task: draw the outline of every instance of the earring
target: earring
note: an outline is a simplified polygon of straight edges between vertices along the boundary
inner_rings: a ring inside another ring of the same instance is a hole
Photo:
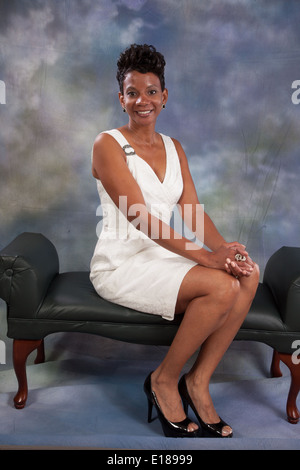
[[[126,112],[126,110],[124,106],[123,111],[125,114]]]
[[[162,106],[162,109],[166,109],[164,108],[166,107],[164,103]]]

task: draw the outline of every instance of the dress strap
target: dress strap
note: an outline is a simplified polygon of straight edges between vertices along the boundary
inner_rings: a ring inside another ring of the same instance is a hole
[[[116,129],[110,129],[112,130],[102,131],[101,134],[108,134],[112,136],[119,144],[124,150],[126,154],[126,149],[130,149],[129,148],[133,150],[131,147],[126,139],[120,131]],[[91,152],[91,161],[93,157],[93,149]],[[135,152],[133,151],[133,155]],[[125,150],[124,148],[125,146]]]
[[[131,145],[129,144],[127,140],[123,135],[118,129],[113,129],[111,130],[102,132],[110,135],[117,141],[124,151],[127,157],[131,155],[135,155],[135,151]]]
[[[113,129],[111,130],[110,130],[102,132],[110,135],[117,141],[122,148],[127,145],[128,147],[129,145],[129,144],[127,140],[123,135],[118,129]]]

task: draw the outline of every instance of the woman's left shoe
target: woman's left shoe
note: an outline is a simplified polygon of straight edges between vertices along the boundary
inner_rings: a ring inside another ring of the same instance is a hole
[[[222,433],[223,427],[228,426],[220,417],[220,421],[216,423],[205,423],[201,418],[198,413],[194,404],[189,394],[186,383],[185,376],[182,376],[179,382],[178,388],[183,402],[185,414],[188,410],[188,406],[190,406],[195,414],[203,430],[207,435],[207,437],[231,438],[233,435],[232,431],[229,435],[223,435]]]
[[[172,422],[167,419],[164,415],[161,409],[159,404],[155,393],[152,389],[151,384],[151,372],[146,379],[144,385],[144,390],[147,397],[148,403],[148,422],[152,422],[152,412],[153,404],[157,411],[158,417],[162,426],[163,431],[166,437],[181,438],[187,437],[191,438],[195,438],[202,437],[202,432],[200,428],[194,431],[188,431],[188,426],[192,421],[188,418],[187,418],[180,422]]]

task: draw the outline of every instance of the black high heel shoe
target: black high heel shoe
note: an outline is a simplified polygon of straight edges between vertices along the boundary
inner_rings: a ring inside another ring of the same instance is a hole
[[[146,379],[144,385],[144,391],[147,397],[148,401],[148,421],[149,423],[153,421],[152,417],[152,413],[153,405],[155,406],[164,434],[167,437],[179,438],[188,437],[192,438],[201,437],[200,428],[195,431],[188,431],[188,425],[192,422],[188,417],[182,421],[178,422],[172,422],[166,419],[162,412],[155,393],[151,387],[151,372]]]
[[[185,414],[188,410],[188,406],[190,406],[195,414],[206,436],[206,437],[210,437],[231,438],[233,435],[232,431],[229,435],[222,435],[222,430],[224,426],[229,426],[220,418],[220,422],[211,424],[209,423],[205,423],[200,417],[196,409],[187,389],[186,383],[185,376],[181,376],[183,377],[180,379],[178,388],[183,402]]]

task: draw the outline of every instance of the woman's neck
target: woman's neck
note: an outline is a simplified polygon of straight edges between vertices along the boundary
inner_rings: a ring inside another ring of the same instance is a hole
[[[142,143],[147,145],[151,145],[154,144],[157,138],[157,135],[154,126],[146,126],[142,127],[140,126],[136,126],[133,124],[129,123],[121,128],[126,134],[131,136],[132,140],[137,141],[135,142]]]

